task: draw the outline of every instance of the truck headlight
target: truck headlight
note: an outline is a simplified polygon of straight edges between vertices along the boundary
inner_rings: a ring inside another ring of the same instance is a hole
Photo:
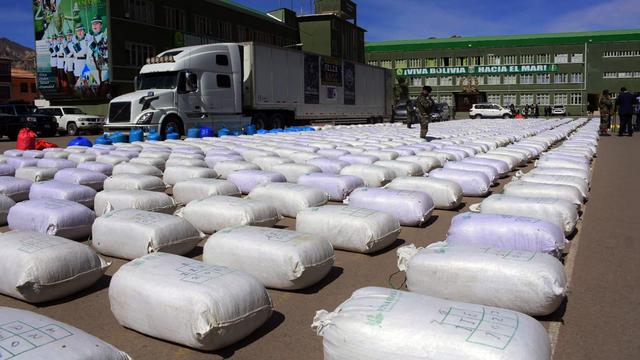
[[[139,119],[138,118],[137,124],[150,124],[153,119],[153,112],[147,112],[143,114],[142,114]]]

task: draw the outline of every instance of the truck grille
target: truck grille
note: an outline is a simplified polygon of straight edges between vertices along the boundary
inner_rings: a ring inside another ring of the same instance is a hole
[[[109,107],[109,114],[108,118],[110,123],[115,123],[130,122],[131,108],[131,102],[112,102]]]

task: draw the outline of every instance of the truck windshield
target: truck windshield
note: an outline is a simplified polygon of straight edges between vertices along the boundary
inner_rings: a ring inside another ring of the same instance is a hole
[[[72,114],[83,115],[85,114],[81,109],[77,108],[70,107],[66,107],[64,108],[63,109],[65,114]]]
[[[137,79],[136,88],[137,90],[158,89],[176,89],[178,82],[178,72],[160,72],[156,73],[147,73],[138,75]]]
[[[15,108],[17,114],[20,115],[26,115],[35,113],[37,109],[35,106],[25,105],[16,105]]]

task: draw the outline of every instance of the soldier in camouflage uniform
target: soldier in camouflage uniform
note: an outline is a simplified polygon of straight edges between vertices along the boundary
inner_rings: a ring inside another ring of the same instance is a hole
[[[613,110],[613,104],[608,90],[603,90],[602,94],[599,101],[600,123],[600,135],[607,135],[611,124],[611,117]]]
[[[420,138],[426,139],[428,131],[429,118],[435,107],[435,103],[433,99],[430,94],[433,89],[429,86],[424,86],[421,93],[416,100],[416,104],[418,115],[420,119]]]

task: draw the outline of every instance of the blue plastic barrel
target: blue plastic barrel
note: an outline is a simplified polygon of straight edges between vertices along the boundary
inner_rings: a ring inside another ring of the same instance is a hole
[[[214,131],[210,127],[202,126],[200,129],[200,137],[202,138],[209,137],[213,137],[214,135]]]
[[[110,145],[112,144],[112,140],[109,138],[108,134],[103,134],[103,136],[97,138],[96,140],[96,144],[105,145]]]
[[[246,134],[248,135],[252,135],[256,134],[256,126],[253,124],[248,124],[246,128]]]
[[[93,146],[92,142],[88,139],[84,137],[76,137],[68,142],[67,146],[76,146],[91,147]]]
[[[200,136],[200,128],[189,128],[187,131],[187,138],[199,138]]]
[[[241,130],[235,130],[230,133],[234,136],[239,136],[243,134]]]
[[[179,140],[181,138],[180,134],[179,134],[175,132],[170,132],[172,133],[167,133],[166,138],[169,140]]]
[[[275,128],[268,131],[271,133],[280,133],[284,131],[283,129],[279,128]]]
[[[129,134],[129,142],[131,143],[136,142],[140,142],[144,141],[144,134],[143,130],[138,128],[135,128],[131,130]]]
[[[147,141],[160,141],[162,140],[162,136],[159,134],[155,128],[151,128],[147,136]]]
[[[258,134],[265,134],[269,132],[269,131],[264,129],[260,129],[255,132]]]
[[[220,137],[230,135],[230,130],[224,127],[218,131],[218,137]]]
[[[124,134],[120,132],[114,132],[110,137],[112,143],[127,143],[128,141],[128,137]]]

